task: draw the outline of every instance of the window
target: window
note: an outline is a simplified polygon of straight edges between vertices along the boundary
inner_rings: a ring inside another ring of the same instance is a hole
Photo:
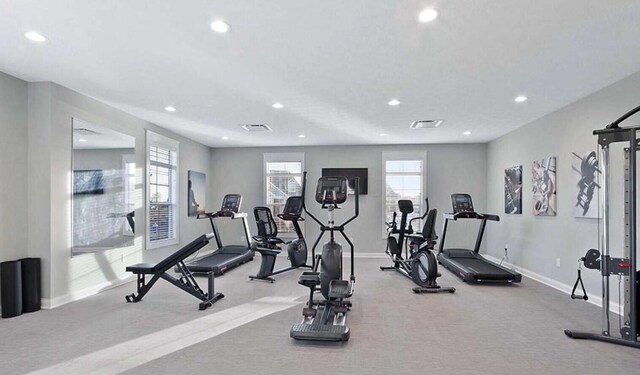
[[[282,154],[264,153],[264,166],[265,186],[264,184],[265,205],[271,209],[280,234],[295,233],[295,230],[291,222],[281,220],[276,215],[282,212],[288,196],[300,196],[302,193],[302,173],[304,169],[304,153],[280,153]]]
[[[155,248],[178,243],[177,229],[178,211],[177,205],[178,187],[178,142],[151,132],[147,132],[148,156],[147,169],[148,173],[147,184],[148,201],[147,212],[147,242],[148,248]]]
[[[425,158],[425,153],[417,152],[419,153],[385,153],[383,157],[385,198],[384,207],[384,214],[385,222],[389,222],[393,220],[393,212],[397,210],[397,204],[398,200],[405,199],[412,200],[414,207],[414,212],[408,216],[409,220],[415,217],[419,217],[423,214],[425,194],[424,182]],[[418,221],[414,221],[413,226],[415,230],[420,231],[422,223]]]
[[[136,175],[135,154],[126,154],[122,155],[124,176],[124,193],[125,211],[127,215],[131,213],[135,214],[135,197]],[[135,232],[135,216],[125,216],[127,220],[123,225],[123,235],[130,236],[134,236]]]

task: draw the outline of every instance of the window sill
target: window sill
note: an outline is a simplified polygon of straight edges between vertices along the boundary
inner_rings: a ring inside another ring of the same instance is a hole
[[[147,245],[146,249],[149,250],[157,249],[162,248],[173,245],[177,245],[179,242],[177,238],[173,238],[173,239],[160,240],[151,242],[152,241],[147,241]]]

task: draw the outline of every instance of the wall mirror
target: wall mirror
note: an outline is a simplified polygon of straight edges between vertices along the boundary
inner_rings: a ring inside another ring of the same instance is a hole
[[[104,127],[99,126],[77,119],[73,119],[72,192],[72,255],[97,252],[134,245],[136,221],[135,214],[135,138]]]

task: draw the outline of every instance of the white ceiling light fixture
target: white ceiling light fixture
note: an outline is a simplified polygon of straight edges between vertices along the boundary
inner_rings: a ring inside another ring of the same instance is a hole
[[[281,109],[285,106],[282,103],[278,102],[275,103],[271,106],[276,109]]]
[[[227,140],[230,138],[227,136],[222,136],[222,138],[221,136],[222,140]]]
[[[398,106],[401,102],[397,99],[391,99],[387,104],[390,106]]]
[[[170,112],[176,112],[177,109],[173,106],[166,106],[164,109],[165,111]]]
[[[298,134],[298,138],[303,138],[307,137],[303,134],[300,134],[299,136]]]
[[[34,42],[38,43],[42,43],[47,41],[47,38],[43,35],[39,33],[34,31],[29,31],[31,32],[26,32],[24,35],[26,38]]]
[[[522,103],[528,100],[527,96],[521,95],[519,95],[513,100],[517,103]]]
[[[468,130],[463,133],[465,136],[471,135],[471,131],[468,131]]]
[[[83,138],[81,138],[77,141],[82,142],[87,142],[87,140]]]
[[[384,137],[388,135],[385,133],[380,133],[379,136]]]
[[[428,23],[434,21],[439,16],[439,12],[437,9],[433,8],[427,8],[420,12],[418,16],[419,21],[423,23]]]
[[[212,22],[210,26],[212,30],[218,33],[225,33],[229,32],[231,28],[229,24],[224,21],[217,19]]]

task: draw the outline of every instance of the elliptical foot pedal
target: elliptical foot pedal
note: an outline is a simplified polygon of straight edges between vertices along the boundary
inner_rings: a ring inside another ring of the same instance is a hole
[[[328,294],[329,298],[346,298],[350,296],[350,282],[343,280],[333,280],[330,282]]]
[[[313,318],[316,316],[317,310],[313,308],[303,308],[303,316],[309,318]]]
[[[300,276],[298,282],[300,284],[307,287],[314,287],[320,284],[319,272],[303,272]]]
[[[335,307],[334,309],[335,313],[340,313],[344,314],[348,312],[350,309],[348,308],[350,307],[345,304],[341,304],[341,305]]]

